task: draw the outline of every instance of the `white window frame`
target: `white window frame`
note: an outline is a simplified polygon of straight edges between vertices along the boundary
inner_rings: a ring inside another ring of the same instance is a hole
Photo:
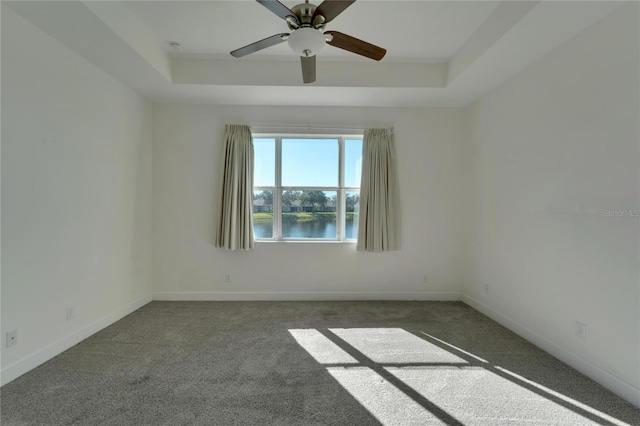
[[[253,139],[275,139],[275,186],[253,186],[253,193],[263,191],[273,191],[273,238],[255,238],[259,242],[327,242],[356,243],[356,239],[345,239],[346,227],[346,210],[345,205],[347,192],[360,192],[360,187],[344,187],[345,171],[345,140],[363,139],[363,133],[342,133],[338,134],[310,133],[256,133],[252,134]],[[338,186],[317,187],[297,186],[282,186],[282,139],[337,139],[339,147],[338,164]],[[336,238],[282,238],[282,193],[289,190],[302,191],[336,191]]]

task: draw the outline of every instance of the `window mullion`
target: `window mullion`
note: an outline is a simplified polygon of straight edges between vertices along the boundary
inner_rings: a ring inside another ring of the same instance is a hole
[[[345,183],[344,178],[345,180],[345,141],[344,137],[338,137],[339,145],[339,178],[338,187],[340,188],[344,187]]]
[[[345,184],[345,141],[344,137],[338,137],[339,145],[339,182],[338,184],[339,188],[336,199],[336,220],[337,238],[340,242],[344,240],[345,232],[345,216],[343,211],[344,201],[344,196],[345,196],[343,188]]]
[[[277,136],[275,146],[276,151],[275,158],[275,166],[276,174],[275,179],[274,204],[274,238],[278,241],[282,240],[282,144],[281,146],[282,138]]]
[[[345,223],[343,211],[344,207],[344,191],[341,189],[337,191],[336,198],[336,220],[337,238],[340,242],[344,240],[345,232]]]

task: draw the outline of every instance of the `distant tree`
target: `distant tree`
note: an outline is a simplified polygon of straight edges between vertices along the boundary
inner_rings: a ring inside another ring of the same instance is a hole
[[[292,191],[288,190],[290,191],[284,191],[282,195],[282,204],[286,206],[291,207],[294,202],[300,200],[302,192],[298,191]]]
[[[317,190],[315,191],[303,191],[301,199],[304,205],[312,205],[312,211],[315,211],[317,206],[324,209],[329,200],[326,194],[322,191]]]
[[[273,204],[273,192],[271,191],[263,191],[256,195],[255,194],[255,199],[262,199],[264,200],[264,204],[267,205],[272,206]]]
[[[346,195],[346,211],[352,212],[355,211],[355,206],[359,203],[360,199],[360,197],[359,193],[351,193]]]

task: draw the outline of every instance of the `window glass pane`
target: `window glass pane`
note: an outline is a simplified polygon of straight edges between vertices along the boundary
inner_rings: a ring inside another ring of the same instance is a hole
[[[360,187],[362,160],[362,139],[347,139],[345,142],[345,162],[344,183],[345,187]]]
[[[253,210],[254,232],[254,237],[260,239],[269,238],[273,238],[273,191],[254,191],[254,205]]]
[[[345,239],[357,239],[360,203],[360,198],[359,191],[347,191],[345,199],[345,208],[346,212],[345,219]]]
[[[338,165],[339,145],[337,139],[282,139],[282,186],[315,186],[334,187],[338,185]]]
[[[275,139],[271,138],[253,138],[254,152],[254,187],[267,186],[275,186]]]
[[[337,211],[336,209],[337,191],[300,191],[293,190],[282,192],[282,238],[318,238],[337,239],[336,224],[336,217]]]

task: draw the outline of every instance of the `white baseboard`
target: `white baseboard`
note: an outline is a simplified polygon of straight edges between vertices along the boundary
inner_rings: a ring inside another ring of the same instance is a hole
[[[461,301],[461,294],[457,292],[153,292],[153,301],[368,301],[372,300],[417,301]]]
[[[3,386],[61,353],[108,326],[152,301],[152,295],[147,295],[113,312],[108,314],[97,320],[37,351],[4,368],[0,373],[0,386]]]
[[[537,333],[496,311],[468,295],[462,294],[462,301],[468,305],[514,332],[540,348],[603,386],[627,401],[640,408],[640,389],[621,379],[605,371],[593,364],[554,343]]]

